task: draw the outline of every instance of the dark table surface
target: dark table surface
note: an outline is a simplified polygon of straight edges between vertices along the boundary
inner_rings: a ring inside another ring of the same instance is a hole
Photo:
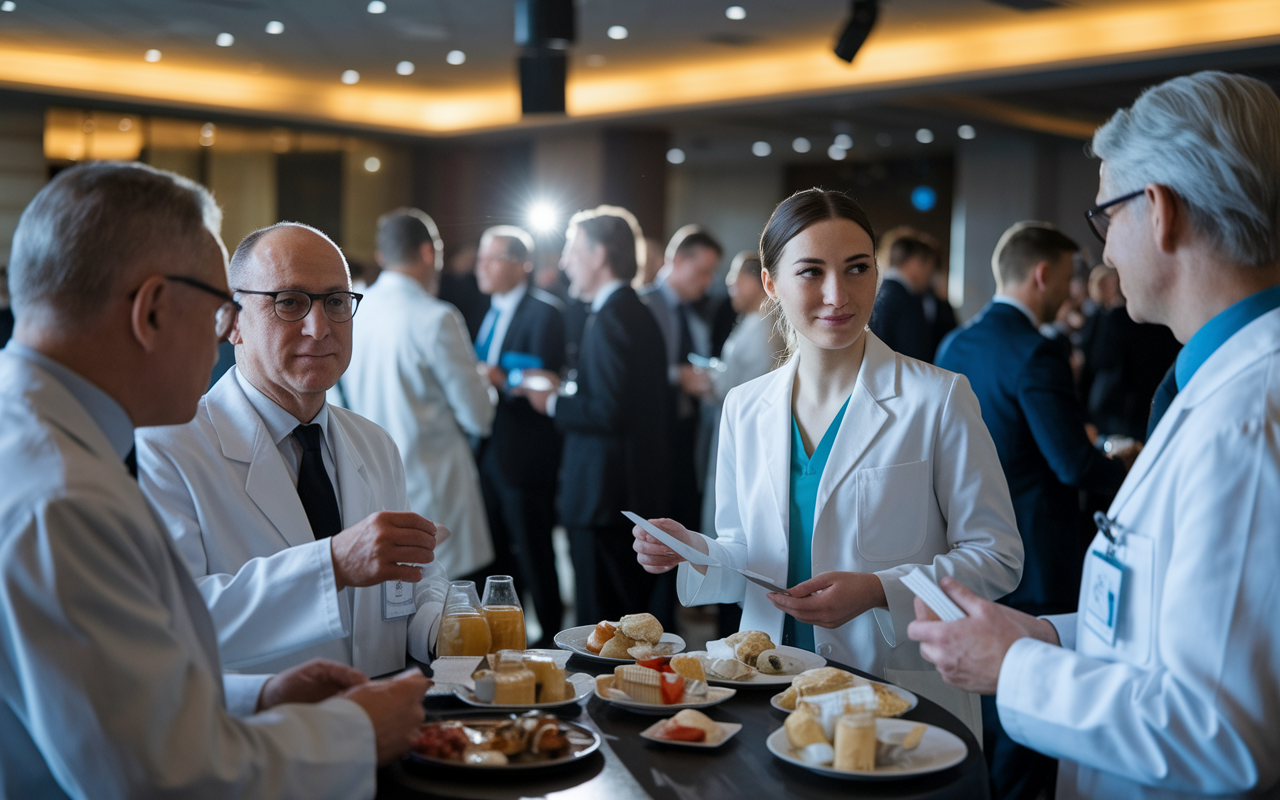
[[[965,761],[950,769],[914,778],[878,781],[849,781],[819,775],[774,757],[765,746],[766,737],[784,724],[785,714],[771,707],[769,700],[784,687],[741,688],[732,699],[703,711],[715,721],[742,723],[743,729],[722,747],[697,751],[640,739],[639,733],[663,717],[633,713],[595,698],[560,710],[558,716],[596,731],[603,739],[600,750],[577,763],[561,767],[492,777],[461,769],[435,769],[405,762],[379,770],[378,799],[391,800],[414,798],[452,798],[508,800],[550,796],[558,800],[668,798],[672,800],[716,800],[720,798],[897,798],[986,800],[989,796],[987,769],[974,735],[959,719],[924,697],[903,718],[936,725],[958,735],[969,749]],[[428,719],[498,716],[466,705],[452,696],[431,696],[426,703]],[[612,673],[612,666],[573,656],[567,670],[592,674]],[[834,662],[830,664],[871,677]]]

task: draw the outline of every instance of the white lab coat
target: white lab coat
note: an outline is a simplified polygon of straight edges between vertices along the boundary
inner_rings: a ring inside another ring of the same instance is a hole
[[[479,482],[478,470],[466,435],[484,437],[490,434],[497,400],[477,371],[477,358],[460,311],[430,294],[414,279],[386,269],[365,295],[354,323],[352,361],[337,390],[330,390],[330,401],[347,407],[385,428],[399,448],[403,461],[410,506],[414,511],[447,527],[453,535],[436,550],[436,557],[449,575],[459,578],[492,562],[494,552]]]
[[[1237,797],[1280,797],[1280,597],[1276,575],[1280,560],[1280,309],[1253,320],[1210,356],[1171,404],[1107,512],[1126,532],[1116,553],[1126,568],[1114,647],[1084,625],[1085,591],[1080,613],[1053,618],[1064,648],[1027,639],[1016,642],[1007,654],[999,679],[997,702],[1003,727],[1015,741],[1060,758],[1057,798],[1180,798],[1210,794]],[[1086,558],[1085,587],[1089,587],[1094,556]],[[1090,549],[1106,551],[1107,541],[1099,534]]]
[[[140,485],[183,555],[212,614],[227,668],[278,671],[319,656],[340,661],[375,677],[404,668],[407,645],[419,660],[426,660],[447,588],[447,577],[439,564],[428,564],[414,592],[419,608],[412,618],[383,619],[383,585],[336,590],[329,539],[316,540],[282,455],[231,369],[201,400],[194,420],[184,425],[139,429],[136,438]],[[384,430],[348,410],[330,406],[329,426],[343,525],[349,527],[380,510],[408,510],[403,473],[396,448]]]
[[[113,798],[374,797],[375,741],[369,718],[353,701],[335,698],[316,705],[287,705],[250,717],[266,676],[227,676],[224,684],[212,622],[181,558],[103,432],[73,395],[46,371],[8,352],[0,352],[0,631],[0,796],[8,798]]]
[[[864,361],[818,488],[812,546],[812,574],[842,570],[877,574],[883,584],[889,608],[872,610],[836,629],[814,628],[818,654],[886,678],[945,706],[978,733],[982,729],[979,698],[945,685],[905,632],[914,615],[913,594],[899,579],[920,564],[934,581],[948,574],[984,597],[994,599],[1009,593],[1020,581],[1023,552],[1004,475],[976,399],[964,377],[897,354],[868,330]],[[716,539],[708,542],[711,554],[721,561],[766,575],[779,585],[786,585],[788,560],[789,486],[792,432],[792,391],[799,355],[774,372],[731,391],[724,406],[718,455]],[[766,599],[766,590],[727,570],[710,568],[704,578],[683,562],[678,583],[681,603],[743,602],[742,630],[761,630],[780,642],[785,615]]]

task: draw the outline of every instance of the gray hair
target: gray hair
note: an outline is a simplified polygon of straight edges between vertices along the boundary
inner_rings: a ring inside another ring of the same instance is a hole
[[[523,263],[529,261],[535,249],[535,243],[533,237],[522,228],[512,225],[498,225],[486,229],[481,236],[480,243],[482,248],[490,239],[500,238],[505,240],[507,247],[507,258]]]
[[[81,164],[63,171],[41,190],[23,212],[14,235],[8,275],[15,317],[48,317],[50,321],[65,324],[93,318],[112,296],[125,292],[139,264],[152,258],[157,253],[172,254],[179,263],[206,231],[212,235],[226,260],[226,250],[220,238],[221,212],[207,189],[182,176],[138,163],[105,161]]]
[[[283,221],[249,233],[239,244],[231,257],[228,269],[228,281],[233,290],[247,288],[245,284],[251,270],[251,257],[259,242],[268,234],[274,231],[286,228],[295,228],[310,231],[332,245],[342,261],[349,288],[351,284],[350,266],[341,250],[323,231],[303,223]]]
[[[1168,187],[1186,204],[1192,224],[1211,239],[1225,256],[1243,266],[1262,266],[1280,262],[1280,99],[1262,80],[1214,71],[1203,71],[1146,89],[1130,109],[1121,109],[1093,135],[1092,152],[1105,161],[1118,193],[1133,191],[1150,182]]]

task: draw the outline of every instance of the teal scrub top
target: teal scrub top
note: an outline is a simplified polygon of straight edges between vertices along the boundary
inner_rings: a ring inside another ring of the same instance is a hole
[[[812,577],[812,541],[818,489],[833,443],[849,403],[847,399],[824,434],[811,456],[806,455],[802,436],[793,415],[793,430],[790,469],[789,552],[787,586],[794,586]],[[784,620],[783,644],[811,651],[816,651],[813,625],[798,622],[788,614]]]

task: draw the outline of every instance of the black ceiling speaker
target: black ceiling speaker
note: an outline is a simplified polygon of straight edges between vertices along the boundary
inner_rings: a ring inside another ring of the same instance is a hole
[[[526,48],[519,57],[519,74],[523,114],[544,113],[566,113],[566,101],[567,55],[564,50],[544,48]]]
[[[850,18],[840,35],[833,52],[840,58],[848,62],[852,61],[874,27],[878,14],[878,0],[852,0]]]
[[[562,49],[576,41],[576,16],[573,0],[515,0],[515,43],[523,47]]]

